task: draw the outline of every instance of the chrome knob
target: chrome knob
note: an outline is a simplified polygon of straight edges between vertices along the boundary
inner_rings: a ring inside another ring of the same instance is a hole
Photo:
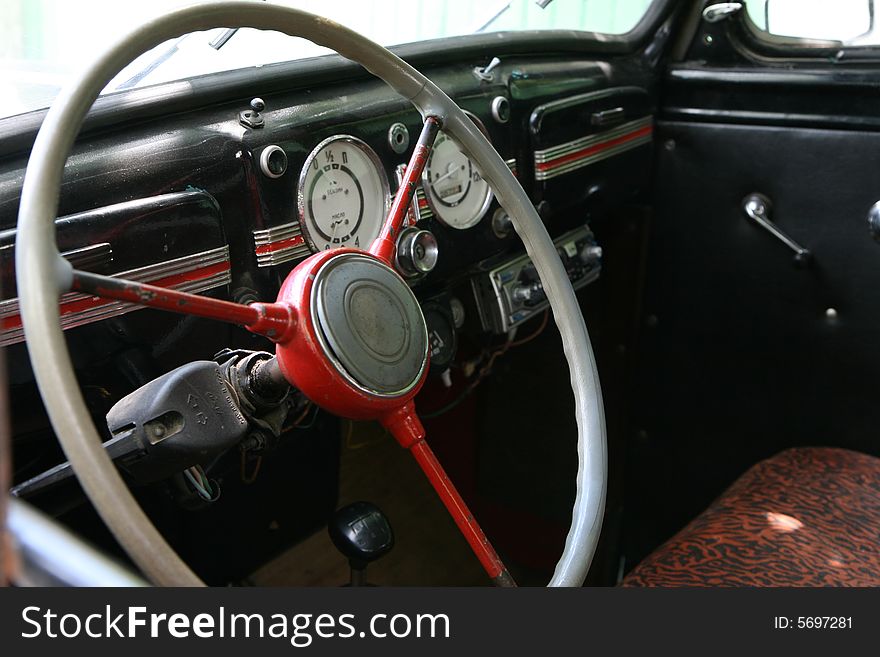
[[[512,292],[512,297],[515,302],[528,306],[536,304],[542,301],[546,298],[542,283],[539,281],[530,283],[517,285]]]
[[[506,211],[502,208],[498,208],[494,213],[491,220],[491,225],[493,232],[498,239],[503,239],[509,236],[514,229],[512,220]]]
[[[408,148],[410,141],[409,133],[407,127],[402,123],[396,122],[389,127],[387,138],[387,142],[392,151],[397,154],[403,154]]]
[[[591,267],[600,264],[603,256],[603,250],[601,246],[594,244],[587,244],[580,252],[579,256],[583,264]]]
[[[405,276],[414,276],[426,274],[435,268],[438,258],[438,247],[436,239],[432,233],[426,230],[409,227],[402,232],[398,240],[397,251],[397,260],[398,268]]]

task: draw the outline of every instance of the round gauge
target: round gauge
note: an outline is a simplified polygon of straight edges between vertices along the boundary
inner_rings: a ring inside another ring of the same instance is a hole
[[[488,184],[455,140],[441,131],[436,140],[423,173],[423,186],[426,198],[433,213],[443,224],[456,229],[467,229],[477,224],[486,212],[493,198],[493,193]],[[476,117],[468,114],[485,135],[487,133]]]
[[[367,248],[379,233],[390,205],[390,193],[388,180],[378,156],[366,143],[352,136],[340,135],[325,139],[312,151],[306,160],[299,179],[298,202],[302,232],[312,250],[317,251],[341,247]]]

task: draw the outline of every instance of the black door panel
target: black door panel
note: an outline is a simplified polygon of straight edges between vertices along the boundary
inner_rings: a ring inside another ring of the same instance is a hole
[[[655,172],[652,220],[630,420],[626,491],[625,568],[629,568],[706,508],[734,480],[756,462],[792,446],[829,445],[880,455],[880,412],[873,389],[880,370],[880,245],[869,236],[866,213],[880,197],[880,70],[862,55],[877,55],[876,49],[829,47],[827,43],[768,38],[739,11],[720,22],[696,21],[662,77],[655,135]],[[808,267],[795,266],[792,249],[744,215],[743,199],[756,192],[772,200],[770,220],[814,256]]]
[[[880,133],[755,125],[661,121],[657,127],[657,174],[635,410],[628,493],[630,501],[630,565],[692,518],[751,464],[786,447],[800,445],[834,445],[880,454],[880,411],[874,384],[880,374],[880,245],[871,240],[866,223],[867,210],[880,198]],[[791,249],[744,217],[741,200],[754,191],[773,200],[772,221],[814,254],[814,262],[807,268],[794,267]]]

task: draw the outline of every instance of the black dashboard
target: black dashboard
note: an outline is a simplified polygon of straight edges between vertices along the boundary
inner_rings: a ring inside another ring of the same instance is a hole
[[[136,272],[177,258],[192,258],[181,268],[206,279],[189,287],[200,291],[228,285],[228,296],[236,300],[272,299],[282,279],[298,261],[318,247],[304,229],[299,176],[315,156],[333,156],[320,148],[324,142],[351,137],[365,146],[391,193],[422,124],[418,113],[376,80],[260,95],[261,112],[250,110],[249,98],[114,130],[83,141],[69,160],[60,204],[59,246],[79,266],[103,273]],[[625,76],[599,63],[510,61],[501,63],[482,80],[476,67],[448,67],[431,71],[433,79],[479,122],[492,142],[530,194],[554,235],[586,222],[591,211],[635,197],[645,187],[650,161],[652,104],[637,71]],[[459,231],[440,219],[423,187],[412,220],[435,235],[440,256],[433,272],[414,283],[422,290],[436,289],[469,275],[480,263],[521,247],[509,224],[499,229],[496,200],[482,207],[475,220]],[[24,162],[13,157],[0,164],[0,243],[6,300],[13,298],[12,257],[13,231]],[[269,154],[284,160],[280,174],[260,164]],[[167,281],[167,271],[144,273],[145,280]],[[8,309],[3,312],[5,330],[14,328]],[[16,333],[0,339],[5,345],[17,342]]]

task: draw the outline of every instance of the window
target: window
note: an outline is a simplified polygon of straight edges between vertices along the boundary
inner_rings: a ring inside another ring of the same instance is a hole
[[[806,43],[800,45],[874,46],[880,44],[880,30],[875,23],[875,0],[747,0],[746,5],[749,18],[756,27],[770,35],[814,41],[813,45]],[[815,42],[836,42],[832,44]]]
[[[0,0],[4,16],[0,24],[0,79],[5,87],[0,99],[0,117],[48,106],[68,79],[95,58],[115,38],[152,17],[189,3],[193,0],[156,0],[121,3],[115,0]],[[385,45],[390,45],[483,32],[558,29],[620,34],[633,30],[654,0],[272,0],[331,18]],[[111,83],[104,92],[186,78],[192,76],[314,56],[328,52],[308,42],[277,33],[240,30],[219,49],[209,46],[224,30],[193,34],[160,46],[135,61]]]

